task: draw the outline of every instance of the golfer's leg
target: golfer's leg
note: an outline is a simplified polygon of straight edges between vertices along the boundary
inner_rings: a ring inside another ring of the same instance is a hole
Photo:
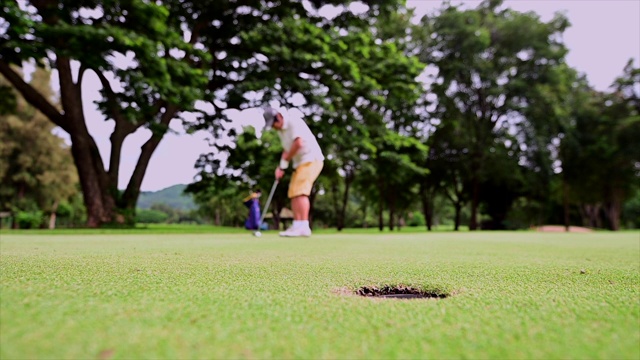
[[[311,194],[312,187],[314,182],[322,170],[322,162],[310,162],[299,165],[292,176],[288,195],[291,200],[292,206],[292,210],[294,214],[294,228],[300,227],[306,231],[309,231],[306,236],[310,235],[309,225],[308,223],[310,207],[309,195]]]
[[[294,220],[308,220],[309,216],[310,204],[308,196],[302,195],[291,199],[292,205],[292,210],[294,214]]]

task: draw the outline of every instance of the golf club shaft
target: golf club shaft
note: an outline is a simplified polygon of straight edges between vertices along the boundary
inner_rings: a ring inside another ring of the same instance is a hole
[[[276,179],[273,184],[267,200],[263,209],[259,223],[259,229],[262,225],[262,223],[269,207],[276,188],[279,181],[279,180]]]

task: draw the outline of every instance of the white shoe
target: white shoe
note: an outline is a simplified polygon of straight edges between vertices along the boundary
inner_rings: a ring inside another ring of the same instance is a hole
[[[308,228],[295,228],[291,227],[284,232],[280,232],[279,235],[283,237],[307,237],[311,236],[311,230]]]

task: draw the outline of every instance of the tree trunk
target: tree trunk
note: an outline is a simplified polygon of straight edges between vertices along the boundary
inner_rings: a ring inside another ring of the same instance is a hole
[[[427,229],[428,231],[432,231],[433,225],[433,210],[431,205],[429,205],[425,218]]]
[[[20,184],[16,192],[17,196],[17,199],[20,200],[24,198],[25,194],[25,188],[24,184]],[[12,218],[12,223],[11,228],[14,229],[19,229],[20,225],[18,221],[17,222],[17,217],[19,213],[14,211],[15,212],[12,212],[13,217]]]
[[[589,221],[588,216],[586,212],[585,205],[581,204],[578,207],[578,212],[580,216],[582,226],[589,226]]]
[[[461,208],[461,204],[459,203],[457,203],[454,205],[455,209],[455,220],[454,231],[459,231],[460,222]]]
[[[473,231],[477,230],[478,226],[477,219],[477,213],[479,198],[479,182],[477,177],[478,176],[474,174],[472,181],[472,190],[471,215],[469,227],[470,230]]]
[[[87,212],[87,226],[91,228],[96,228],[105,223],[109,223],[114,219],[115,209],[115,200],[108,189],[103,189],[99,177],[97,166],[95,159],[90,148],[86,143],[86,139],[72,135],[72,144],[71,148],[74,160],[78,173],[84,201]]]
[[[588,227],[597,228],[602,228],[602,222],[600,218],[600,214],[601,206],[600,204],[586,204],[582,206],[582,213]]]
[[[378,209],[378,223],[379,231],[381,231],[382,232],[384,227],[383,220],[383,204],[381,198],[380,201]]]
[[[618,231],[620,228],[620,222],[622,203],[622,194],[620,190],[614,189],[612,192],[610,200],[605,208],[605,212],[607,216],[609,222],[609,226],[610,230],[614,231]]]
[[[378,223],[379,231],[383,231],[384,227],[383,218],[383,213],[385,198],[384,196],[385,192],[384,192],[382,179],[379,178],[378,181],[379,204],[378,211]]]
[[[363,228],[368,228],[367,218],[368,206],[367,200],[365,199],[362,206],[362,220]]]
[[[280,202],[276,201],[274,201],[274,207],[272,204],[273,211],[272,209],[272,213],[274,224],[275,229],[279,230],[280,228],[280,215],[279,215],[283,207],[283,206]],[[268,211],[268,210],[269,209],[265,210]]]
[[[101,156],[96,143],[90,134],[86,125],[83,109],[81,85],[82,71],[78,75],[78,83],[74,83],[71,66],[70,59],[57,53],[56,66],[59,74],[61,101],[64,112],[64,120],[67,125],[65,129],[71,137],[73,158],[78,171],[87,213],[87,226],[94,228],[106,223],[113,222],[116,204],[114,196],[117,189],[111,189]]]
[[[13,212],[15,213],[12,213],[11,225],[11,229],[15,229],[14,230],[19,228],[19,225],[17,219],[17,213]]]
[[[425,218],[427,228],[428,232],[432,230],[432,213],[431,198],[430,193],[427,192],[424,185],[421,184],[421,189],[420,189],[422,205],[423,214]]]
[[[341,231],[345,225],[346,211],[348,203],[350,186],[353,179],[353,175],[348,172],[344,180],[345,182],[345,187],[342,204],[339,217],[338,224],[338,231]]]
[[[565,231],[568,232],[570,231],[570,224],[569,203],[569,192],[567,183],[563,179],[562,183],[563,195],[563,205],[564,219]]]
[[[331,184],[332,199],[335,217],[335,223],[336,227],[340,232],[341,228],[341,221],[342,223],[340,208],[339,209],[338,191],[337,180],[333,180]]]
[[[57,214],[56,214],[59,203],[58,201],[55,201],[52,207],[52,209],[49,217],[49,221],[48,228],[51,229],[55,229],[56,226],[56,222]]]
[[[51,212],[49,218],[48,229],[50,229],[52,230],[56,228],[56,220],[57,216],[55,212]]]
[[[393,231],[394,229],[395,213],[395,198],[392,196],[389,202],[389,227],[390,231]]]
[[[402,227],[406,226],[405,225],[405,219],[403,214],[399,215],[398,216],[398,220],[397,225],[398,231],[400,231]]]
[[[596,225],[593,227],[599,228],[603,228],[603,220],[601,216],[602,206],[602,204],[596,204],[594,209],[593,212],[593,223]]]
[[[609,220],[610,230],[614,231],[618,231],[620,228],[620,215],[621,213],[619,204],[610,204],[608,208],[607,214]]]
[[[220,226],[221,224],[221,220],[220,209],[218,208],[216,208],[215,212],[215,216],[214,223],[216,226]]]

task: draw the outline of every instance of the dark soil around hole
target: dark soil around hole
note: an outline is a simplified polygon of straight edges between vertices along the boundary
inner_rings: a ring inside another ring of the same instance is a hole
[[[357,290],[355,294],[366,297],[372,297],[396,299],[406,299],[429,298],[435,298],[440,299],[448,297],[448,294],[444,294],[440,292],[427,291],[401,285],[399,286],[384,286],[379,288],[377,287],[362,287]]]

